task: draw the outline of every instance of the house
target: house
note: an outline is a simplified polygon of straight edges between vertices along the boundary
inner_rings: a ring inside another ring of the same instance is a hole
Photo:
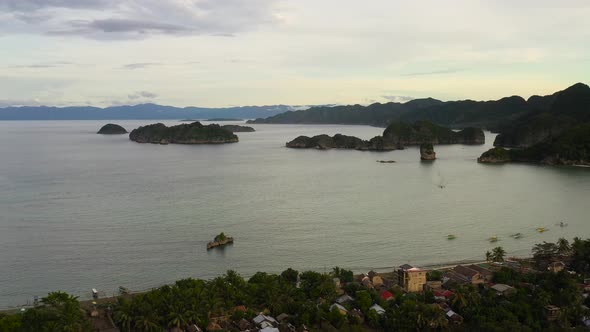
[[[453,268],[454,272],[462,276],[468,281],[473,284],[480,284],[484,282],[484,279],[480,276],[479,272],[466,266],[458,265]]]
[[[385,309],[384,309],[380,306],[377,304],[375,304],[368,309],[370,310],[374,310],[378,313],[377,314],[381,315],[385,314]]]
[[[374,287],[369,277],[367,276],[366,276],[362,278],[361,283],[364,286],[371,289]]]
[[[341,305],[337,303],[335,303],[330,306],[330,311],[334,310],[332,309],[337,309],[341,314],[346,315],[348,312],[348,310],[344,307]]]
[[[452,291],[448,290],[441,290],[443,289],[435,291],[433,293],[435,300],[443,302],[449,300],[452,295],[454,294]]]
[[[408,264],[404,264],[398,268],[398,282],[401,287],[407,292],[419,292],[423,291],[424,286],[426,283],[426,275],[427,271],[416,267],[414,267]]]
[[[393,300],[394,298],[392,293],[388,291],[382,291],[380,294],[381,299],[385,300],[383,301]]]
[[[383,284],[384,284],[384,282],[381,276],[376,272],[372,270],[366,275],[369,277],[369,278],[374,287],[377,287]]]
[[[240,331],[244,331],[249,330],[254,328],[250,322],[243,318],[237,323],[237,327],[238,327]]]
[[[558,319],[560,315],[560,308],[556,306],[552,305],[546,305],[543,309],[544,314],[547,321],[554,321]]]
[[[554,273],[557,273],[562,271],[565,269],[565,265],[563,262],[559,261],[555,262],[550,263],[548,267],[546,268],[550,271]]]
[[[278,323],[276,319],[270,316],[265,315],[261,313],[253,319],[254,324],[260,328],[263,329],[267,327],[275,327],[279,324]]]
[[[354,298],[346,294],[344,294],[336,299],[336,303],[341,304],[343,304],[354,301]]]
[[[490,288],[496,291],[498,295],[502,295],[504,296],[512,294],[515,290],[514,288],[508,285],[502,284],[496,284],[490,287]]]
[[[493,276],[493,271],[479,265],[472,264],[467,267],[469,268],[478,272],[479,272],[480,276],[487,282],[491,281]]]
[[[203,332],[201,328],[200,329],[197,325],[193,324],[190,324],[192,325],[189,325],[186,329],[187,332]]]
[[[288,319],[290,316],[288,314],[284,313],[281,314],[276,317],[276,319],[279,323],[283,321]]]
[[[433,291],[433,292],[441,289],[442,287],[442,281],[427,281],[425,285],[424,286],[424,291]]]
[[[458,284],[456,285],[470,284],[471,282],[472,281],[465,276],[452,270],[451,270],[444,272],[443,279],[443,284],[446,285],[449,283]]]
[[[279,332],[281,331],[277,328],[268,326],[269,327],[265,327],[259,330],[259,332]]]
[[[452,310],[448,304],[444,303],[441,303],[437,305],[445,312],[445,316],[449,322],[454,324],[459,325],[463,323],[463,317]]]

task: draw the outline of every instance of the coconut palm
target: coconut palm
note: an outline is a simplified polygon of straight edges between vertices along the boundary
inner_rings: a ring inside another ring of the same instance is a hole
[[[505,250],[501,247],[497,247],[492,250],[492,256],[491,254],[492,261],[497,262],[503,262],[506,254]]]
[[[571,252],[571,247],[568,241],[564,238],[559,238],[556,244],[557,244],[557,251],[559,255],[565,256],[570,254]]]

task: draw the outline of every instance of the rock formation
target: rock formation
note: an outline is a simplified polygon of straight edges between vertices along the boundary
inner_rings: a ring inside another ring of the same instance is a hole
[[[135,129],[130,133],[129,138],[134,141],[140,143],[167,144],[212,144],[233,143],[238,142],[238,137],[231,132],[223,128],[216,124],[207,125],[203,125],[199,122],[195,122],[190,124],[184,124],[168,127],[161,123],[144,126]]]
[[[99,134],[111,135],[126,134],[127,130],[121,126],[116,124],[109,123],[100,128],[100,130],[96,133]]]
[[[434,151],[432,143],[424,143],[420,145],[420,150],[421,160],[426,161],[431,161],[436,159],[436,154]]]
[[[255,132],[255,129],[251,127],[247,126],[233,125],[223,125],[222,128],[235,133],[236,132]]]
[[[456,132],[450,129],[438,126],[426,121],[420,121],[412,125],[403,123],[396,123],[392,124],[385,129],[383,136],[377,136],[367,141],[361,139],[356,137],[337,134],[332,137],[328,135],[319,135],[311,137],[304,136],[300,136],[285,145],[290,148],[305,148],[328,149],[334,148],[341,149],[350,149],[370,151],[389,151],[398,149],[402,149],[407,145],[419,145],[424,143],[439,144],[483,144],[485,141],[483,130],[475,128],[467,128]]]

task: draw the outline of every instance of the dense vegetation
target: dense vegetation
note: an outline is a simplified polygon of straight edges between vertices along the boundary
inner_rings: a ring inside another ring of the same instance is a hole
[[[424,143],[445,144],[482,144],[486,141],[482,129],[472,128],[467,128],[457,132],[445,127],[439,126],[427,121],[419,121],[413,124],[408,124],[400,122],[395,122],[389,125],[384,131],[382,136],[377,136],[367,141],[361,139],[356,137],[337,134],[333,136],[323,135],[317,135],[312,137],[300,136],[287,143],[286,146],[292,148],[305,148],[328,149],[334,148],[379,151],[385,151],[398,149],[402,149],[408,145],[419,145]]]
[[[547,109],[550,98],[534,96],[527,101],[517,96],[513,96],[494,101],[477,101],[469,100],[444,102],[430,98],[413,100],[405,103],[398,103],[392,102],[383,104],[377,103],[368,106],[352,105],[329,107],[325,106],[319,107],[313,107],[307,110],[286,112],[266,119],[256,119],[251,123],[273,123],[342,124],[361,124],[385,127],[395,121],[410,123],[422,120],[427,120],[440,125],[456,128],[475,127],[495,128],[504,122],[513,120],[535,109]]]
[[[236,132],[255,132],[255,129],[251,127],[247,126],[235,125],[223,125],[222,128],[224,129],[235,133]]]
[[[184,124],[168,127],[161,123],[154,124],[140,127],[132,131],[129,136],[131,140],[141,143],[155,143],[166,144],[170,143],[185,144],[231,143],[238,141],[238,137],[229,131],[216,124],[204,125],[198,122],[188,124]]]
[[[99,134],[107,134],[105,135],[114,134],[126,134],[127,130],[121,126],[116,124],[109,123],[100,128],[100,130],[96,133]]]
[[[423,143],[444,144],[481,144],[485,143],[485,139],[483,131],[477,128],[467,128],[457,132],[445,127],[437,125],[429,121],[418,121],[413,124],[409,124],[404,122],[396,122],[389,125],[385,130],[382,137],[387,141],[402,147],[408,145],[419,145]]]
[[[540,243],[533,248],[534,263],[539,270],[504,267],[505,252],[500,246],[485,254],[489,261],[500,262],[492,277],[492,283],[501,283],[514,287],[512,292],[500,295],[494,289],[481,285],[453,285],[447,286],[453,292],[446,305],[464,318],[463,325],[454,325],[447,318],[431,292],[404,294],[396,285],[389,288],[394,297],[388,301],[380,297],[377,291],[355,282],[351,271],[335,267],[329,275],[309,271],[301,273],[290,268],[277,275],[260,272],[246,280],[233,271],[209,281],[190,279],[181,280],[172,285],[164,286],[142,294],[129,295],[125,292],[110,304],[113,319],[123,331],[162,331],[167,328],[182,328],[190,324],[211,328],[234,329],[231,324],[244,318],[249,321],[261,310],[272,316],[284,313],[289,314],[288,321],[295,326],[304,325],[321,330],[363,331],[367,326],[378,330],[393,331],[439,330],[516,331],[562,330],[584,325],[581,319],[589,314],[587,306],[590,301],[582,296],[583,279],[590,276],[590,241],[577,238],[571,244],[563,238],[556,243]],[[87,331],[90,321],[82,312],[77,299],[59,291],[42,299],[40,305],[23,313],[0,316],[0,331]],[[339,295],[333,277],[340,278],[345,292],[354,299],[344,305],[349,312],[345,315],[331,305]],[[564,262],[571,271],[547,272],[546,265],[555,261]],[[559,307],[559,315],[552,321],[548,320],[545,308],[548,304]],[[427,280],[442,280],[443,272],[430,270]],[[370,307],[375,303],[386,311],[381,315]],[[221,327],[223,321],[229,323]]]
[[[581,124],[590,122],[590,87],[584,84],[578,83],[562,91],[556,93],[547,99],[548,107],[540,110],[536,109],[520,117],[513,121],[506,121],[500,128],[500,134],[496,137],[495,146],[510,147],[528,147],[546,140],[554,138],[562,133],[569,131],[572,128]]]
[[[590,165],[590,123],[586,123],[569,129],[556,137],[549,138],[524,149],[514,149],[508,150],[498,147],[492,149],[482,154],[479,160],[483,162],[508,162],[510,161],[565,165]]]

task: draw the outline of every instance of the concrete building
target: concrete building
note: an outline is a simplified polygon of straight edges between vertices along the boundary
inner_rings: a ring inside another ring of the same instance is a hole
[[[408,264],[404,264],[398,268],[398,282],[401,287],[407,292],[422,292],[426,283],[426,277],[427,271],[416,267],[414,267]]]

